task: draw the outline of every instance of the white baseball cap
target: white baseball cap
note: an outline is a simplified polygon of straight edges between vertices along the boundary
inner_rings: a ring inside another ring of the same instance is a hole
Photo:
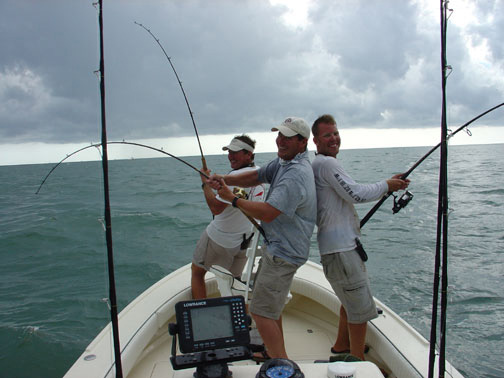
[[[236,138],[233,138],[229,145],[222,147],[222,150],[227,151],[225,150],[230,150],[236,152],[241,150],[245,150],[249,151],[253,153],[254,152],[254,148],[248,144]]]
[[[295,135],[299,134],[305,138],[309,139],[310,135],[310,129],[307,123],[304,119],[297,117],[289,117],[283,121],[281,125],[278,126],[271,129],[271,131],[277,131],[281,132],[284,136],[289,137],[295,136]]]

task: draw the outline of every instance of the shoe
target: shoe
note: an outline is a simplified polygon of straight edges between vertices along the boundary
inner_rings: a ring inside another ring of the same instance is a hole
[[[341,351],[336,351],[332,346],[330,350],[332,354],[346,354],[350,353],[350,351],[349,349]],[[364,352],[365,354],[369,352],[369,348],[370,349],[368,345],[365,345]]]
[[[272,359],[271,358],[265,350],[262,351],[257,353],[252,356],[252,360],[256,361],[257,363],[264,362],[270,359]]]
[[[339,361],[344,362],[359,362],[363,361],[359,358],[349,353],[339,353],[339,354],[332,356],[331,355],[329,361],[331,362],[335,362]]]

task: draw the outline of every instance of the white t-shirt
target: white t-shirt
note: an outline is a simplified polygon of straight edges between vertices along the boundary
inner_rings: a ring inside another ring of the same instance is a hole
[[[368,202],[379,199],[388,191],[388,184],[385,180],[372,184],[358,184],[346,173],[338,160],[333,157],[317,154],[311,166],[314,172],[317,196],[317,223],[318,229],[317,238],[321,255],[337,252],[344,252],[356,248],[355,238],[360,236],[360,222],[353,204]]]
[[[222,199],[217,195],[217,199],[229,205],[220,214],[216,215],[210,224],[208,225],[206,230],[209,237],[215,242],[225,248],[234,248],[242,243],[244,233],[248,239],[253,230],[253,226],[249,219],[237,208],[232,207],[230,202]],[[253,201],[263,201],[265,196],[265,190],[262,184],[257,186],[248,188],[243,188],[247,194],[247,199]],[[230,172],[229,175],[239,174],[244,172],[259,169],[259,167],[246,167]],[[233,191],[235,187],[229,186],[230,190]]]

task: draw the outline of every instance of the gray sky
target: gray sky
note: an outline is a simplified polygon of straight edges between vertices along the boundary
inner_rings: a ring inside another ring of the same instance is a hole
[[[208,145],[202,148],[212,151],[224,144],[220,139],[208,139],[208,135],[267,132],[287,116],[301,116],[311,123],[319,114],[334,114],[342,131],[354,132],[357,147],[371,145],[376,139],[366,140],[374,131],[386,129],[396,130],[392,137],[398,145],[403,144],[401,130],[437,128],[441,120],[439,2],[430,0],[403,1],[391,0],[338,0],[288,1],[290,9],[277,0],[148,0],[104,0],[105,60],[108,140],[161,140],[186,137],[178,140],[189,143],[185,155],[198,153],[191,121],[180,89],[167,60],[153,38],[133,22],[143,23],[157,36],[175,65],[189,99],[199,132]],[[89,0],[0,0],[0,148],[0,164],[25,163],[27,154],[33,162],[49,161],[43,147],[61,145],[68,148],[100,141],[99,81],[94,73],[99,64],[97,11]],[[448,79],[448,123],[454,129],[482,112],[504,101],[504,0],[467,1],[453,0],[448,4],[454,10],[448,25],[448,63],[454,68]],[[477,123],[489,127],[485,132],[492,142],[504,142],[504,110],[500,108]],[[477,125],[471,131],[478,133]]]

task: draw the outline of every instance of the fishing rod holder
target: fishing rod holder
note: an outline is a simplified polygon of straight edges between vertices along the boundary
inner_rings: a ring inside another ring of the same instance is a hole
[[[397,200],[397,196],[393,194],[394,200],[394,204],[392,210],[395,215],[398,212],[403,208],[407,206],[407,205],[413,198],[414,197],[412,193],[406,190]]]

